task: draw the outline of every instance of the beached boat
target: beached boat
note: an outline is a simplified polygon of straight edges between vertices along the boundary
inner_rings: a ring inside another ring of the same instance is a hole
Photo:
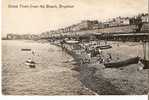
[[[79,43],[79,41],[71,40],[67,41],[65,41],[66,43],[71,44],[75,44]]]
[[[140,58],[138,57],[132,57],[134,58],[130,58],[122,61],[112,62],[106,63],[104,64],[106,68],[117,68],[127,66],[131,64],[137,64],[138,63]]]
[[[36,67],[36,63],[30,59],[28,59],[25,64],[31,68],[35,68]]]
[[[110,45],[101,45],[103,46],[98,46],[95,48],[100,48],[101,50],[104,49],[109,49],[113,47]]]

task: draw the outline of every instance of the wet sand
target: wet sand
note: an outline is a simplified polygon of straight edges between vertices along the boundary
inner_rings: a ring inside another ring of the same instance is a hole
[[[67,54],[63,52],[62,52],[61,48],[51,45],[48,43],[39,43],[27,41],[9,41],[6,40],[2,41],[2,89],[2,93],[6,95],[93,95],[92,91],[89,90],[83,86],[79,80],[79,72],[78,72],[71,70],[76,65],[72,65],[69,61],[69,63],[65,63],[70,59],[73,60],[73,58]],[[30,58],[34,60],[37,64],[36,63],[36,68],[29,68],[29,66],[25,65],[25,63],[28,58]],[[33,55],[30,51],[21,51],[22,48],[29,48],[33,50],[31,51],[35,51]]]

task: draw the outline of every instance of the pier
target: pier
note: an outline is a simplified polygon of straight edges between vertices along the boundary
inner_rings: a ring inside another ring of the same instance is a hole
[[[144,64],[145,68],[149,68],[149,41],[145,41],[147,42],[143,42],[143,46],[144,58]]]

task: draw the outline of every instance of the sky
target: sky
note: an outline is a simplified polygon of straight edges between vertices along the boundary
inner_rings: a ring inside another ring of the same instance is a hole
[[[104,21],[110,18],[113,18],[119,16],[126,16],[130,17],[136,15],[140,13],[147,13],[148,11],[148,0],[2,0],[2,36],[7,36],[5,35],[9,33],[24,34],[39,34],[42,32],[53,30],[71,25],[79,22],[82,20],[95,20]],[[8,8],[8,5],[20,5],[18,4],[22,4],[31,5],[29,4],[39,5],[43,4],[44,5],[48,4],[49,5],[60,5],[58,4],[67,5],[74,5],[74,7],[72,8]]]

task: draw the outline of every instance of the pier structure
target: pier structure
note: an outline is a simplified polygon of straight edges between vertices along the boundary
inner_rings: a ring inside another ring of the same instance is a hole
[[[143,46],[144,58],[144,64],[145,68],[149,68],[149,41],[145,41],[144,43],[143,41]]]
[[[120,41],[127,42],[125,41],[136,42],[142,42],[142,46],[143,50],[142,48],[144,56],[145,57],[141,58],[144,65],[144,68],[149,68],[149,33],[115,33],[117,34],[113,33],[108,33],[110,34],[106,33],[105,34],[98,36],[96,36],[100,39],[106,40],[109,41],[107,40],[112,41]]]

